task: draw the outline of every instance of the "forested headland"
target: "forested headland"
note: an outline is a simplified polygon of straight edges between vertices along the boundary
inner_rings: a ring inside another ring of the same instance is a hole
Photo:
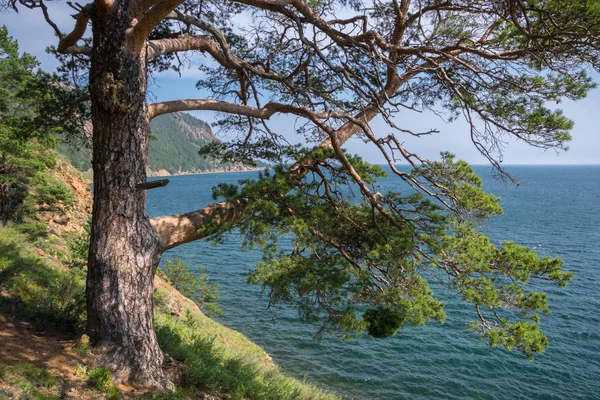
[[[210,172],[243,171],[266,165],[260,162],[251,164],[224,162],[211,156],[205,157],[198,155],[199,150],[210,143],[219,142],[209,124],[186,113],[175,113],[157,117],[151,124],[152,135],[149,147],[149,165],[148,175],[153,176],[165,176],[179,174]],[[87,138],[68,138],[59,135],[57,148],[58,152],[80,171],[86,172],[85,176],[90,179],[92,164],[91,140]]]

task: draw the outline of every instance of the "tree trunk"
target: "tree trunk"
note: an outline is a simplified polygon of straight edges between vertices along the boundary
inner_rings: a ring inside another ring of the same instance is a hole
[[[8,218],[10,214],[10,192],[9,194],[11,183],[9,182],[3,182],[0,186],[0,213],[2,217],[2,226],[6,226],[8,222]]]
[[[149,387],[163,387],[162,363],[163,359],[153,328],[153,277],[162,253],[161,243],[146,213],[146,192],[136,190],[136,185],[146,181],[149,126],[147,115],[146,90],[147,68],[144,55],[128,49],[126,31],[132,23],[124,12],[114,11],[106,15],[93,18],[93,49],[90,76],[90,93],[92,101],[94,196],[87,283],[88,336],[97,356],[97,365],[111,368],[115,382],[130,382]]]

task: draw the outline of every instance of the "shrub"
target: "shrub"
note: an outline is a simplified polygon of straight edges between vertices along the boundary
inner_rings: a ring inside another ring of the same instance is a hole
[[[223,311],[219,307],[216,302],[220,297],[219,287],[218,283],[210,283],[208,278],[204,269],[200,268],[197,275],[189,271],[189,267],[180,259],[176,257],[172,260],[168,260],[162,269],[174,287],[181,293],[195,302],[202,311],[210,315],[223,315]]]
[[[112,385],[112,375],[110,369],[98,367],[88,371],[88,377],[91,384],[101,391],[107,391]]]

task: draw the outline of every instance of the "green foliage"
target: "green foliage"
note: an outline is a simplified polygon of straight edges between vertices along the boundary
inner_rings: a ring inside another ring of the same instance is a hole
[[[405,320],[405,315],[402,310],[394,309],[394,310],[386,308],[377,308],[375,309],[370,309],[363,313],[362,319],[368,323],[368,332],[372,337],[379,338],[386,338],[395,334],[402,326]]]
[[[90,217],[84,226],[84,230],[81,234],[77,234],[69,240],[69,248],[71,256],[71,260],[69,264],[69,268],[77,268],[83,271],[87,266],[88,254],[90,237],[91,215]]]
[[[34,240],[41,237],[46,237],[48,232],[48,227],[45,223],[34,221],[29,222],[25,222],[18,224],[14,225],[14,229],[15,229],[22,233],[26,235],[29,239]]]
[[[39,204],[43,203],[50,204],[58,202],[62,202],[65,204],[71,204],[73,201],[73,197],[71,191],[66,186],[50,175],[46,174],[37,174],[30,182],[34,189],[34,193]]]
[[[123,396],[119,389],[115,386],[110,386],[106,392],[106,400],[119,400],[123,398]]]
[[[29,400],[57,400],[61,398],[58,389],[59,379],[45,370],[34,366],[30,364],[19,364],[12,366],[8,366],[0,364],[0,383],[8,384],[9,387],[13,385],[21,390],[19,398]]]
[[[544,350],[548,343],[547,338],[539,331],[540,315],[549,312],[546,294],[527,289],[530,280],[548,280],[564,287],[573,274],[562,271],[562,260],[538,256],[530,249],[511,243],[495,244],[479,231],[480,224],[492,216],[502,213],[498,197],[483,192],[481,180],[467,163],[455,160],[454,155],[442,153],[440,161],[422,163],[400,177],[407,185],[404,191],[381,193],[369,198],[326,149],[317,154],[294,150],[297,160],[317,158],[304,179],[294,179],[281,168],[260,174],[257,181],[241,181],[241,187],[221,185],[214,189],[214,195],[234,201],[246,201],[255,215],[240,225],[247,247],[263,248],[263,258],[249,277],[249,282],[262,284],[270,295],[270,304],[285,303],[295,304],[302,320],[322,322],[317,337],[329,332],[349,337],[366,333],[379,338],[391,336],[405,325],[422,325],[430,321],[444,322],[444,305],[431,290],[428,283],[437,280],[454,289],[461,299],[475,305],[477,321],[471,325],[493,347],[501,345],[509,350],[518,349],[529,357]],[[357,157],[346,157],[363,182],[377,189],[376,179],[384,175],[380,168],[369,165]],[[281,245],[281,237],[292,239],[293,247]]]
[[[52,150],[57,142],[52,134],[56,129],[41,123],[40,105],[46,101],[50,93],[46,75],[41,72],[34,72],[38,65],[37,61],[29,54],[20,55],[17,43],[10,38],[6,27],[1,27],[0,33],[0,215],[3,226],[10,220],[21,221],[26,217],[33,218],[36,207],[43,204],[61,202],[68,204],[72,202],[72,198],[68,190],[48,174],[48,170],[55,166],[55,156]]]
[[[106,393],[106,400],[118,400],[122,398],[122,394],[117,387],[113,385],[113,378],[110,369],[97,367],[92,369],[87,372],[88,379],[90,384],[100,391]]]
[[[219,168],[219,164],[214,159],[208,160],[199,156],[198,151],[201,147],[215,140],[209,125],[185,113],[179,113],[175,115],[166,115],[155,118],[151,124],[152,133],[156,139],[150,142],[149,155],[149,165],[152,170],[156,171],[164,169],[171,173],[176,173],[182,171],[202,171],[213,168]]]
[[[112,375],[110,369],[106,368],[97,367],[88,371],[88,376],[90,383],[94,386],[100,391],[105,392],[109,390],[112,386]]]
[[[174,260],[168,260],[162,268],[165,274],[176,289],[185,296],[193,300],[201,310],[211,315],[223,315],[222,311],[216,302],[220,297],[219,287],[218,283],[210,283],[208,278],[204,269],[200,268],[197,274],[189,272],[189,267],[180,259],[176,257]]]
[[[0,228],[0,289],[10,297],[0,296],[0,301],[9,301],[22,312],[28,314],[34,321],[47,326],[52,326],[59,330],[74,334],[82,331],[85,323],[85,273],[81,270],[75,269],[66,271],[52,265],[29,249],[29,239],[15,228]]]

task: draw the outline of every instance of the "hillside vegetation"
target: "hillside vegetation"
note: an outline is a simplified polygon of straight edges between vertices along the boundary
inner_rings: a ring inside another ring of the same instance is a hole
[[[204,146],[217,140],[209,124],[186,113],[175,113],[160,116],[152,120],[151,125],[152,136],[149,147],[149,175],[152,176],[219,171],[236,171],[246,170],[250,167],[240,164],[225,163],[210,157],[205,158],[198,155],[199,149]],[[91,169],[91,149],[78,139],[67,141],[63,138],[58,145],[58,149],[79,171],[86,171]]]

